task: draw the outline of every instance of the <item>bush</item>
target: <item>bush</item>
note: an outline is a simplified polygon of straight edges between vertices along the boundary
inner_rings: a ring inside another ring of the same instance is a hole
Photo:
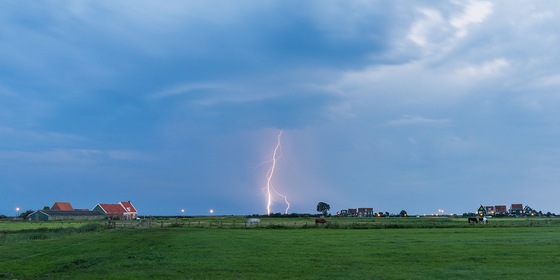
[[[89,232],[98,231],[102,229],[103,229],[103,225],[96,223],[91,223],[80,227],[79,229],[78,227],[78,232]]]

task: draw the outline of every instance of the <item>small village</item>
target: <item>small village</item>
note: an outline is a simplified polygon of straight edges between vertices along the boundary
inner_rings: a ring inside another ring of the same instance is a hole
[[[31,221],[48,221],[71,220],[98,220],[102,219],[123,220],[136,220],[138,217],[138,213],[136,209],[130,201],[126,201],[115,204],[97,203],[92,210],[86,209],[77,209],[73,208],[70,202],[56,202],[50,207],[46,207],[42,210],[38,210],[27,215],[24,219]]]
[[[463,217],[476,216],[508,217],[542,216],[547,216],[549,217],[555,215],[555,214],[549,212],[545,213],[536,210],[527,205],[523,207],[523,204],[511,204],[508,210],[507,205],[499,205],[483,206],[482,203],[476,212],[469,212],[461,214]],[[362,207],[360,208],[350,208],[337,211],[336,216],[341,217],[387,217],[394,216],[407,217],[408,213],[404,210],[397,214],[391,214],[388,212],[375,212],[373,207]],[[444,210],[438,210],[438,213],[428,215],[424,214],[421,216],[440,216],[445,215]],[[459,216],[456,214],[448,214],[454,216]]]

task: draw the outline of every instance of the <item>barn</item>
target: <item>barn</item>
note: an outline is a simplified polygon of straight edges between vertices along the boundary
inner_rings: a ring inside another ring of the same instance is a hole
[[[28,221],[44,221],[67,220],[99,220],[104,218],[106,216],[102,213],[97,211],[79,210],[38,210],[28,215]]]
[[[51,208],[50,210],[57,210],[66,211],[70,211],[75,210],[69,202],[55,202]]]

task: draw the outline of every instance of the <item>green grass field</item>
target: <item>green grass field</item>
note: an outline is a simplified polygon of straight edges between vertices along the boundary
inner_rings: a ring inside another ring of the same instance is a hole
[[[558,279],[560,275],[560,219],[494,219],[487,225],[468,225],[465,219],[435,219],[425,218],[387,219],[334,219],[330,228],[316,227],[310,218],[278,219],[263,219],[258,227],[245,228],[243,217],[214,217],[212,218],[155,220],[150,228],[105,229],[102,224],[90,225],[83,223],[52,223],[0,222],[0,279],[244,279]]]

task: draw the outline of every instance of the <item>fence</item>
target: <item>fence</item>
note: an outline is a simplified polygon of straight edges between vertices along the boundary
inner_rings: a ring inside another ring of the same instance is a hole
[[[240,218],[234,219],[227,219],[171,218],[153,218],[149,217],[138,221],[113,221],[108,224],[109,228],[123,229],[132,228],[198,228],[249,229],[253,228],[272,229],[308,229],[319,228],[342,229],[371,229],[402,228],[454,228],[477,227],[527,227],[538,226],[542,227],[553,226],[560,226],[560,219],[555,218],[523,219],[493,219],[487,224],[468,224],[466,218],[447,218],[443,219],[421,218],[408,218],[382,219],[378,218],[355,220],[357,219],[339,218],[329,219],[327,224],[316,224],[314,219],[299,219],[295,220],[285,219],[267,219],[263,220],[259,223],[248,223],[247,219]]]

